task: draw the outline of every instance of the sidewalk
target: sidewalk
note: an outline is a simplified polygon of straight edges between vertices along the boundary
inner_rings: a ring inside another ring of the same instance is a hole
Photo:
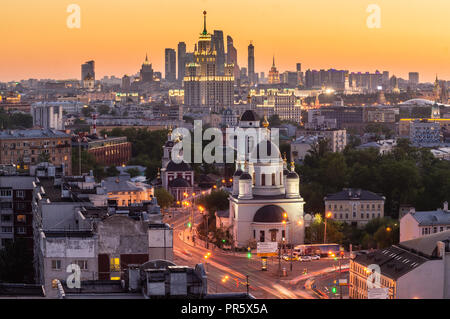
[[[179,231],[178,236],[184,243],[193,247],[197,247],[202,248],[206,250],[206,242],[198,238],[198,236],[193,233],[191,233],[189,229],[184,229],[186,230]],[[208,250],[217,251],[225,255],[230,255],[243,258],[247,258],[247,253],[245,252],[237,252],[225,251],[219,248],[210,242],[208,245]],[[192,239],[192,235],[196,235],[195,244]]]

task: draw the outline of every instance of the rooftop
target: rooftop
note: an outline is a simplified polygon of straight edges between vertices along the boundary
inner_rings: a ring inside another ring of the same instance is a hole
[[[324,200],[329,201],[335,201],[356,200],[354,199],[361,200],[383,200],[384,202],[385,198],[384,197],[372,192],[360,189],[345,189],[340,192],[332,194],[327,195]]]
[[[396,280],[416,268],[430,259],[424,256],[411,252],[406,249],[394,245],[388,248],[367,253],[359,253],[354,259],[355,262],[361,265],[368,266],[372,264],[376,264],[380,266],[381,274],[389,278]]]
[[[416,219],[416,220],[420,226],[446,225],[450,225],[450,210],[438,209],[434,211],[417,211],[410,214]]]
[[[30,139],[51,138],[70,138],[70,135],[63,132],[51,129],[29,129],[25,130],[6,130],[0,131],[0,139]]]
[[[0,179],[0,187],[3,188],[11,188],[17,190],[30,190],[34,189],[33,181],[34,182],[35,181],[35,177],[27,176],[1,176]]]

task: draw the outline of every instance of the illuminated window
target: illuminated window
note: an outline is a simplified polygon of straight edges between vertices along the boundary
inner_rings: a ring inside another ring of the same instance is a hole
[[[110,257],[110,271],[114,271],[115,272],[120,271],[120,258],[116,258],[112,257],[111,259]]]
[[[26,215],[17,215],[17,222],[25,223],[26,221]]]

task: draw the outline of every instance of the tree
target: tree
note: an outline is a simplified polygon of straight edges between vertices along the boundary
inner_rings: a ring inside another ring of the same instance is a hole
[[[82,113],[85,117],[89,117],[90,116],[93,111],[94,113],[94,108],[90,106],[86,106],[82,108]]]
[[[139,169],[135,168],[130,168],[129,170],[128,168],[126,172],[129,174],[130,174],[131,179],[132,178],[140,175],[140,173]]]
[[[223,190],[216,190],[218,191],[214,191],[207,195],[204,195],[200,197],[196,200],[196,204],[204,207],[206,211],[207,211],[213,214],[217,211],[224,210],[228,208],[229,207],[229,203],[228,196],[229,198],[229,193]]]
[[[117,176],[120,174],[119,170],[114,166],[109,166],[106,170],[106,175],[110,177]]]
[[[102,115],[108,114],[110,110],[110,107],[107,105],[100,105],[97,109],[99,114]]]
[[[173,205],[174,201],[174,198],[166,189],[162,188],[158,188],[156,189],[155,190],[155,195],[157,199],[159,206],[163,209],[169,208],[169,207]]]
[[[50,156],[50,154],[46,152],[41,152],[38,157],[37,160],[38,163],[44,162],[51,163]]]
[[[275,115],[270,116],[268,120],[269,123],[271,128],[273,127],[277,127],[281,126],[282,123],[280,118],[278,114],[273,114]],[[263,121],[263,120],[264,119],[260,120]]]

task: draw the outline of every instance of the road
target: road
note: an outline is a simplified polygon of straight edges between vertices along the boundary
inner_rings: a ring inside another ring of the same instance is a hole
[[[254,253],[250,260],[245,253],[228,253],[217,250],[208,250],[191,242],[191,233],[186,227],[189,214],[188,209],[168,214],[172,217],[164,220],[174,227],[174,263],[182,265],[194,266],[199,263],[204,263],[208,277],[208,289],[209,293],[224,292],[246,292],[246,276],[249,275],[249,292],[258,299],[314,299],[319,297],[312,291],[304,288],[305,281],[313,274],[319,275],[332,269],[335,262],[331,259],[324,259],[308,262],[292,261],[292,271],[290,271],[290,262],[283,261],[279,263],[277,257],[268,258],[268,271],[261,271],[261,260]],[[201,214],[196,212],[194,216],[194,225],[201,221]],[[279,277],[279,269],[287,268],[287,277]],[[212,255],[206,261],[204,257],[208,252]],[[303,275],[306,269],[307,274]]]

